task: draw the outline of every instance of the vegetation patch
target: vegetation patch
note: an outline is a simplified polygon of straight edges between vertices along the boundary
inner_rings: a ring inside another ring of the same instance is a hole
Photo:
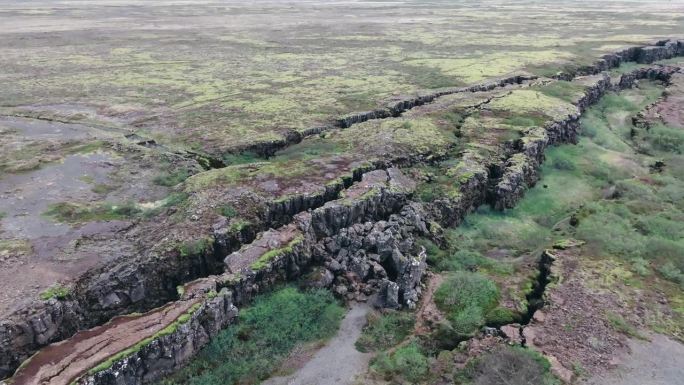
[[[262,255],[250,266],[252,270],[260,270],[267,266],[274,258],[293,252],[293,247],[303,241],[303,236],[300,235],[296,237],[285,246],[277,249],[270,250]]]
[[[457,374],[454,382],[459,385],[560,385],[561,381],[553,376],[550,372],[550,363],[540,354],[527,348],[503,345],[470,362],[464,370]]]
[[[379,354],[372,360],[370,368],[372,372],[382,377],[387,381],[401,384],[405,383],[416,384],[424,381],[429,373],[429,359],[422,351],[418,343],[414,341],[397,349],[390,353],[383,352]]]
[[[485,315],[497,305],[499,297],[499,292],[495,283],[481,274],[462,271],[454,273],[445,280],[435,293],[435,303],[446,315],[456,333],[462,336],[470,336],[486,323]]]
[[[172,376],[159,382],[160,385],[225,385],[257,383],[270,375],[296,346],[331,337],[336,331],[344,313],[343,308],[338,305],[330,292],[322,290],[301,292],[292,287],[288,287],[269,294],[257,297],[252,306],[242,309],[239,316],[239,322],[220,332],[188,365]]]
[[[85,206],[68,202],[62,202],[50,205],[44,215],[51,217],[60,222],[69,223],[76,223],[92,221],[103,221],[129,219],[137,216],[143,212],[136,204],[128,202],[121,204],[112,204],[110,203],[93,206]]]
[[[209,237],[207,238],[203,238],[193,241],[186,242],[180,245],[179,248],[180,255],[183,257],[198,256],[203,254],[212,247],[214,242],[213,238]]]
[[[412,331],[415,322],[415,318],[412,313],[388,310],[382,312],[372,311],[367,317],[367,324],[363,329],[362,334],[356,342],[355,345],[358,350],[362,352],[369,352],[387,349],[391,347],[395,346],[405,339]]]
[[[49,300],[54,298],[60,300],[65,299],[69,296],[70,292],[70,288],[57,284],[52,286],[44,291],[40,293],[39,297],[43,300]]]

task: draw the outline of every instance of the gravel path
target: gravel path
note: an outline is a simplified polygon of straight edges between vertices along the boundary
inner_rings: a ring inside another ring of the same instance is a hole
[[[622,356],[617,368],[599,376],[596,376],[585,382],[586,385],[677,385],[684,383],[684,345],[663,335],[656,334],[650,336],[650,341],[630,340],[629,344],[631,352]]]
[[[353,345],[359,337],[362,329],[366,322],[366,316],[369,310],[369,306],[365,304],[354,304],[343,320],[337,334],[322,348],[300,369],[290,376],[282,377],[274,377],[262,382],[262,385],[350,385],[354,383],[355,377],[365,371],[372,354],[358,352]]]

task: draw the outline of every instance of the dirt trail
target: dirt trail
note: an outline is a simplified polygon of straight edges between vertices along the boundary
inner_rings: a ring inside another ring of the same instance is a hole
[[[427,334],[432,330],[432,326],[443,319],[443,315],[437,308],[433,298],[435,292],[444,280],[444,278],[441,274],[435,273],[431,273],[428,277],[425,292],[421,300],[420,305],[416,313],[416,323],[414,332],[416,335]]]
[[[663,335],[656,334],[649,337],[651,341],[645,341],[633,339],[629,341],[630,352],[621,357],[616,369],[594,377],[581,383],[589,385],[679,385],[684,381],[684,345]]]
[[[354,345],[361,334],[362,329],[366,322],[366,316],[371,308],[365,304],[354,304],[343,320],[338,333],[323,348],[316,352],[312,359],[292,375],[284,377],[274,377],[262,382],[262,385],[352,385],[356,376],[364,372],[367,368],[368,362],[372,354],[359,352]]]
[[[192,300],[178,301],[164,307],[140,316],[128,317],[124,316],[115,318],[108,324],[78,333],[69,340],[51,345],[44,349],[34,356],[30,360],[12,379],[12,385],[69,385],[90,369],[114,355],[159,332],[176,320],[201,299],[197,298]]]

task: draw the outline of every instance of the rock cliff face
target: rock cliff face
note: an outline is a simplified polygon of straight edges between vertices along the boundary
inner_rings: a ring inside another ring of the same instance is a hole
[[[297,215],[292,224],[265,233],[256,241],[229,255],[225,262],[231,272],[192,283],[186,286],[203,286],[205,292],[219,293],[205,301],[193,314],[190,321],[178,327],[173,333],[159,337],[106,369],[80,379],[79,384],[139,384],[148,383],[180,367],[236,316],[237,307],[246,304],[258,293],[267,290],[278,283],[302,278],[302,284],[320,287],[332,287],[335,293],[346,298],[372,301],[376,306],[396,308],[415,305],[420,294],[420,280],[426,268],[425,254],[415,246],[414,236],[425,234],[429,231],[420,205],[407,202],[414,186],[398,169],[371,171],[347,193],[356,195],[331,202],[315,210]]]
[[[555,76],[557,79],[566,80],[571,80],[577,76],[594,75],[617,67],[626,62],[634,62],[642,64],[650,64],[656,61],[668,59],[678,56],[684,55],[684,41],[680,40],[671,40],[670,39],[657,42],[653,46],[632,47],[610,54],[605,55],[599,60],[592,65],[580,68],[571,73],[562,72]]]
[[[41,302],[0,322],[0,378],[8,376],[22,361],[47,344],[69,338],[76,332],[102,323],[116,315],[147,310],[177,298],[176,286],[193,279],[224,272],[224,258],[234,252],[245,253],[241,246],[252,242],[260,231],[293,223],[301,240],[265,261],[261,269],[250,268],[219,275],[214,290],[223,293],[214,305],[207,305],[196,312],[190,322],[156,344],[150,344],[134,355],[116,364],[109,370],[87,378],[89,384],[144,383],[177,367],[234,317],[234,306],[242,306],[256,294],[275,283],[307,276],[306,281],[313,285],[329,287],[340,296],[350,299],[369,300],[383,307],[413,307],[420,293],[420,279],[425,268],[425,255],[415,246],[414,237],[438,233],[438,224],[448,226],[458,224],[468,212],[488,201],[497,209],[513,207],[528,188],[536,183],[545,148],[552,144],[577,141],[580,114],[612,87],[628,88],[641,78],[667,80],[678,68],[665,66],[653,66],[624,74],[615,85],[605,76],[597,76],[582,98],[576,101],[578,112],[542,127],[530,128],[511,148],[507,157],[497,164],[488,164],[476,154],[467,151],[460,156],[469,176],[460,181],[460,196],[452,199],[442,198],[425,205],[411,202],[412,183],[397,170],[380,163],[356,170],[351,176],[323,188],[319,194],[291,197],[275,202],[266,202],[261,224],[235,232],[220,222],[213,227],[213,245],[196,255],[183,257],[179,253],[142,259],[133,264],[123,261],[93,272],[79,281],[70,299]],[[508,84],[524,82],[530,78],[517,76],[499,81],[462,89],[455,89],[392,102],[381,112],[364,113],[348,120],[342,119],[337,123],[340,127],[366,120],[395,115],[449,93],[488,90]],[[625,61],[647,62],[684,54],[682,41],[667,41],[650,48],[632,48],[603,58],[589,73],[613,67]],[[185,340],[194,341],[189,345],[180,345]]]

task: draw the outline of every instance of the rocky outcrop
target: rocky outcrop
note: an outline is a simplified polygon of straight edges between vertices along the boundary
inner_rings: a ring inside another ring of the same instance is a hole
[[[666,65],[658,65],[649,67],[637,69],[622,75],[621,76],[618,82],[614,87],[616,90],[620,90],[632,87],[638,80],[647,79],[668,82],[673,74],[681,70],[679,67]]]
[[[594,75],[612,69],[619,67],[622,63],[630,62],[634,62],[642,64],[650,64],[656,61],[673,58],[674,57],[684,55],[684,41],[669,39],[657,42],[653,45],[637,47],[630,47],[614,53],[605,55],[593,64],[588,66],[581,67],[574,71],[568,72],[562,72],[553,77],[562,80],[571,80],[576,76]]]
[[[458,224],[467,213],[490,198],[496,208],[511,207],[536,180],[545,147],[551,144],[575,141],[579,128],[579,113],[544,127],[544,132],[531,130],[514,146],[515,152],[499,163],[487,164],[473,153],[462,153],[463,167],[458,177],[460,196],[453,198],[442,198],[422,207],[409,202],[411,193],[395,183],[401,176],[385,173],[385,185],[378,188],[344,191],[344,199],[331,202],[354,180],[359,180],[361,173],[322,189],[319,195],[297,196],[268,204],[262,223],[238,232],[227,231],[226,224],[217,224],[213,230],[214,240],[210,247],[196,255],[183,257],[179,254],[145,256],[135,260],[120,260],[83,278],[68,299],[41,302],[0,322],[0,377],[7,376],[26,358],[46,344],[68,338],[77,331],[100,324],[115,315],[146,310],[176,298],[176,286],[194,278],[221,273],[224,258],[270,225],[280,225],[301,214],[310,228],[301,230],[306,241],[293,246],[293,250],[267,263],[266,268],[258,272],[248,271],[236,283],[232,277],[216,287],[231,289],[236,304],[245,303],[253,295],[274,282],[300,277],[315,262],[324,268],[322,282],[332,286],[339,296],[360,299],[371,296],[381,307],[412,306],[419,293],[419,282],[424,266],[424,258],[413,242],[414,235],[435,231],[433,222],[445,225]],[[529,79],[519,76],[462,89],[456,89],[394,101],[380,113],[368,114],[355,118],[355,122],[385,115],[392,116],[448,93],[490,90],[508,84],[519,83]],[[628,49],[605,59],[606,67],[627,60],[647,61],[683,53],[681,42],[664,42],[652,50]],[[673,68],[658,66],[623,75],[616,87],[625,88],[642,78],[665,79]],[[608,78],[602,75],[577,103],[580,112],[596,101],[611,86]],[[282,144],[276,143],[263,147],[265,155]],[[301,141],[301,134],[291,134],[287,140]],[[322,132],[325,128],[316,128],[312,133]]]
[[[294,215],[300,212],[319,207],[331,200],[338,198],[340,192],[362,178],[363,172],[383,166],[381,164],[369,164],[354,170],[335,182],[321,188],[318,193],[292,196],[276,201],[259,203],[263,208],[260,221],[238,230],[230,228],[227,223],[216,223],[205,249],[190,255],[183,255],[177,249],[161,255],[149,253],[130,258],[122,258],[109,265],[94,270],[79,279],[66,299],[35,302],[32,307],[23,309],[0,322],[0,378],[9,376],[15,368],[41,347],[68,338],[78,331],[88,329],[101,324],[117,315],[147,311],[177,298],[177,286],[195,279],[223,272],[223,258],[244,244],[251,242],[259,231],[291,221]]]
[[[338,203],[297,215],[293,224],[274,231],[225,258],[232,272],[206,279],[203,285],[219,293],[218,297],[207,300],[203,306],[194,313],[190,322],[177,328],[173,333],[157,338],[133,354],[118,361],[108,368],[80,380],[78,384],[144,384],[159,378],[181,365],[234,317],[236,306],[247,304],[254,296],[278,283],[299,278],[314,280],[319,287],[332,287],[336,294],[347,299],[370,301],[376,306],[393,308],[414,307],[420,295],[420,281],[426,267],[424,250],[417,250],[413,237],[429,232],[421,206],[416,204],[396,205],[402,209],[397,213],[390,214],[387,220],[373,221],[389,213],[372,207],[385,206],[386,202],[405,202],[411,188],[397,178],[405,178],[395,170],[372,172],[366,179],[367,185],[361,185],[365,192],[378,197],[359,196],[352,200],[342,199]],[[275,251],[274,255],[255,269],[254,262]],[[352,225],[341,229],[337,214],[345,218],[342,223]],[[244,260],[253,262],[239,269],[235,270]],[[376,190],[382,178],[387,184]],[[322,226],[330,226],[326,231],[321,231]]]

